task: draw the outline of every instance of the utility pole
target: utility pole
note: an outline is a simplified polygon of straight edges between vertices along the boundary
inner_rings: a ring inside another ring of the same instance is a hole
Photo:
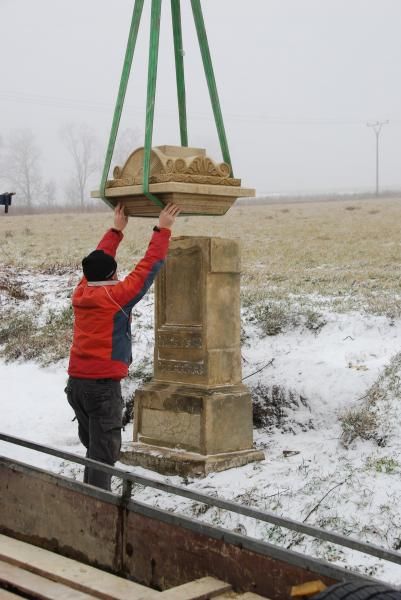
[[[379,194],[379,137],[383,126],[390,122],[387,120],[385,121],[367,122],[366,125],[374,130],[376,137],[376,196],[380,195]]]

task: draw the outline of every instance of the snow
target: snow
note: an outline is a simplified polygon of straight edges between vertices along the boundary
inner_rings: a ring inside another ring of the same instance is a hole
[[[298,326],[275,336],[263,337],[255,324],[244,321],[248,340],[243,348],[244,376],[251,374],[273,359],[273,364],[245,380],[247,385],[281,386],[306,402],[290,408],[288,418],[292,427],[254,431],[255,446],[265,449],[265,461],[215,474],[197,480],[162,476],[134,466],[133,471],[212,494],[345,534],[391,549],[401,547],[401,510],[399,504],[401,493],[401,441],[394,435],[390,445],[380,448],[372,441],[356,440],[348,449],[342,445],[339,417],[345,409],[358,404],[399,350],[401,322],[381,317],[356,313],[340,314],[328,312],[323,315],[327,323],[317,334]],[[44,369],[32,362],[0,363],[1,415],[1,430],[6,433],[80,454],[85,453],[79,443],[74,415],[65,397],[66,365],[65,361]],[[148,488],[137,487],[135,497],[139,500],[193,517],[330,561],[346,568],[351,568],[395,584],[401,584],[401,567],[326,543],[322,543],[270,525]],[[152,355],[153,333],[153,302],[151,294],[138,307],[136,314],[137,329],[134,334],[134,365]],[[81,478],[82,468],[49,456],[1,442],[0,453],[55,472]],[[140,381],[130,379],[124,385],[125,395],[129,396]],[[132,424],[123,433],[124,442],[132,440]],[[391,458],[394,468],[382,471],[379,467]],[[59,282],[66,290],[67,280],[62,277]],[[62,309],[64,297],[62,293],[58,298]],[[294,451],[287,457],[284,451]]]
[[[313,419],[326,423],[328,415],[332,419],[338,411],[342,410],[364,394],[377,378],[379,373],[400,348],[401,322],[395,323],[386,318],[356,313],[340,314],[328,313],[324,315],[327,323],[318,335],[299,327],[281,335],[259,338],[256,326],[251,329],[251,343],[242,350],[247,367],[244,371],[244,378],[274,357],[274,362],[262,376],[270,385],[276,384],[293,390],[310,400]],[[247,385],[251,385],[261,376],[258,374],[252,378],[247,379]]]
[[[2,432],[11,435],[24,438],[39,443],[75,452],[78,448],[76,426],[72,421],[74,414],[66,399],[63,391],[67,379],[65,365],[43,368],[32,362],[26,363],[13,363],[5,364],[0,361],[0,389],[2,390],[1,427]],[[58,472],[60,460],[54,457],[50,457],[15,445],[1,443],[1,451],[3,455]]]

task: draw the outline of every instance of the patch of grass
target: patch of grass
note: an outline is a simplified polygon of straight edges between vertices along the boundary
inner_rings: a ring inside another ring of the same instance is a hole
[[[244,309],[250,308],[265,300],[268,296],[268,290],[259,289],[255,290],[246,286],[241,286],[241,304]]]
[[[0,354],[6,361],[13,361],[21,358],[27,360],[37,358],[35,349],[31,347],[30,340],[36,331],[36,324],[31,314],[13,309],[9,309],[0,322],[0,343],[1,347]]]
[[[262,535],[262,539],[271,543],[279,545],[284,545],[288,543],[289,536],[288,532],[284,528],[277,525],[266,525]]]
[[[49,312],[43,325],[39,325],[37,321],[30,313],[14,309],[10,312],[7,319],[3,319],[0,323],[0,355],[7,361],[20,360],[35,360],[44,366],[68,357],[72,339],[73,316],[71,307],[69,307],[59,312],[53,311]]]
[[[340,421],[342,428],[342,442],[345,447],[349,447],[354,440],[358,438],[365,440],[376,440],[377,430],[377,416],[370,411],[368,406],[362,406],[362,407],[350,409],[340,416]]]
[[[294,427],[298,426],[305,431],[314,427],[312,423],[309,419],[302,423],[296,423],[292,417],[290,422],[289,415],[290,411],[297,411],[300,407],[309,408],[307,400],[301,395],[281,386],[275,385],[265,385],[258,383],[255,387],[251,388],[251,393],[253,409],[253,423],[256,428],[264,428],[271,430],[279,428],[283,431],[287,431],[294,432]]]
[[[316,334],[318,334],[321,330],[327,323],[327,322],[324,318],[319,312],[309,308],[306,312],[304,326],[310,331]]]
[[[60,263],[56,262],[47,266],[40,271],[46,275],[57,275],[74,274],[75,276],[76,271],[81,270],[81,264],[73,262],[69,264]]]
[[[295,202],[284,207],[277,204],[235,206],[223,217],[187,217],[178,219],[174,229],[174,236],[186,235],[196,225],[196,234],[241,239],[242,271],[242,285],[248,288],[247,294],[260,294],[270,302],[287,303],[289,298],[309,298],[309,308],[319,311],[322,301],[327,308],[342,312],[353,310],[390,315],[394,318],[401,317],[401,262],[399,258],[399,200],[395,198],[360,200],[350,198],[333,202]],[[112,211],[87,214],[69,214],[30,215],[29,220],[29,234],[24,233],[27,221],[24,215],[14,215],[9,219],[0,219],[0,236],[6,242],[3,254],[6,265],[40,271],[56,263],[67,266],[80,265],[82,258],[95,248],[104,231],[112,224]],[[119,271],[128,270],[146,248],[151,234],[152,223],[145,219],[131,218],[118,253]],[[5,239],[5,231],[12,232],[12,237]],[[350,206],[354,208],[352,214],[345,208]],[[374,218],[368,212],[376,211]],[[290,211],[281,214],[280,209]]]
[[[195,502],[191,505],[191,510],[192,514],[196,517],[200,517],[198,516],[203,515],[208,512],[211,507],[211,506],[206,504]]]
[[[253,314],[249,317],[249,321],[255,321],[260,328],[263,334],[269,336],[274,336],[282,333],[291,322],[292,320],[292,316],[288,306],[281,303],[272,303],[270,302],[257,305],[253,310]]]
[[[398,434],[397,423],[399,419],[399,404],[401,396],[401,352],[394,356],[376,381],[367,392],[362,404],[347,411],[340,418],[342,429],[342,441],[347,448],[355,439],[373,440],[381,447],[386,446],[390,437]]]
[[[373,469],[377,472],[382,473],[392,474],[400,472],[400,463],[396,460],[391,457],[387,457],[375,458],[370,457],[367,461],[366,464],[369,469]]]
[[[242,347],[243,346],[248,345],[250,337],[246,329],[243,325],[243,323],[241,323],[240,342]]]
[[[134,390],[130,382],[134,381],[136,385],[135,389],[141,385],[148,382],[152,379],[153,373],[152,362],[150,358],[146,357],[141,361],[137,362],[131,366],[128,376],[123,382],[123,395],[125,404],[123,414],[123,426],[133,421],[134,413],[134,405],[135,401],[134,394]],[[129,393],[124,393],[124,388],[128,389]]]
[[[312,308],[308,307],[308,304],[300,303],[294,300],[294,302],[278,302],[262,300],[258,302],[263,292],[261,291],[256,295],[249,294],[246,301],[247,305],[246,315],[249,322],[253,322],[258,325],[263,335],[274,336],[282,333],[289,328],[300,327],[304,327],[309,331],[316,334],[320,333],[321,329],[328,323],[320,312]]]
[[[37,336],[39,344],[45,349],[41,361],[47,364],[60,360],[68,356],[72,341],[73,323],[73,312],[72,307],[68,306],[61,311],[49,311],[45,325],[40,328]]]
[[[137,362],[131,366],[129,373],[129,378],[131,379],[140,380],[142,383],[146,383],[150,381],[153,375],[152,360],[148,357],[146,357],[142,360]]]
[[[0,291],[4,292],[11,298],[18,300],[24,300],[28,299],[28,296],[24,290],[20,282],[15,278],[10,275],[10,273],[6,273],[4,274],[0,274]]]

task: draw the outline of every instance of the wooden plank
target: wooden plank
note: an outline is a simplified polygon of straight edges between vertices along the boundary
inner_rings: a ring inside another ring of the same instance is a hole
[[[37,575],[12,564],[0,561],[0,583],[9,585],[14,590],[26,594],[32,595],[40,600],[94,600],[94,596],[74,590],[72,588]],[[0,595],[2,600],[6,600],[7,596],[3,596],[5,591],[1,590]],[[19,598],[15,594],[11,594],[10,598]]]
[[[231,590],[231,585],[212,577],[205,577],[182,585],[165,591],[160,594],[160,600],[208,600],[209,598],[213,598],[223,593]]]
[[[263,596],[258,595],[251,592],[239,593],[232,592],[228,592],[221,595],[215,597],[215,600],[269,600],[269,599]]]
[[[238,594],[237,600],[269,600],[265,598],[267,597],[263,597],[259,595],[255,594],[251,592],[247,592],[243,594]]]
[[[1,590],[1,600],[21,600],[21,596],[13,593],[9,591],[2,589]]]
[[[126,598],[137,600],[155,597],[155,591],[143,586],[76,561],[12,538],[0,534],[0,559],[4,561],[21,567],[35,574],[46,577],[56,582],[65,584],[76,590],[107,600],[126,600]]]

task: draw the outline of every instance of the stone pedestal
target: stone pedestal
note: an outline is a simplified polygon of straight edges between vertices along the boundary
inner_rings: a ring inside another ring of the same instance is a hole
[[[121,461],[144,466],[165,473],[185,475],[204,475],[210,472],[238,466],[264,458],[263,452],[253,450],[251,396],[241,381],[240,326],[240,261],[238,244],[233,240],[203,237],[181,237],[172,240],[167,261],[156,282],[156,333],[154,360],[154,378],[135,393],[134,442],[123,448]]]

